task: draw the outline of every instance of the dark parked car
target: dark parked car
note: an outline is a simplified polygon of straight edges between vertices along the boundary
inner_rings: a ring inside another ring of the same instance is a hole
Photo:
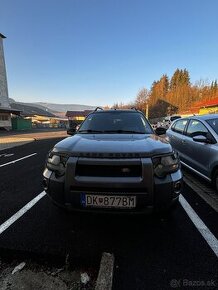
[[[181,163],[205,179],[211,182],[215,185],[218,191],[218,122],[218,114],[208,114],[210,115],[191,116],[193,117],[179,119],[173,123],[166,133],[172,146],[179,154],[181,161]]]
[[[163,125],[165,128],[169,128],[172,123],[176,120],[182,117],[179,115],[172,115],[174,116],[169,116],[165,117],[165,119],[163,121]]]
[[[177,154],[174,153],[170,144],[160,137],[155,134],[151,126],[145,117],[140,111],[134,110],[97,110],[88,115],[86,119],[72,137],[69,137],[56,144],[50,153],[46,162],[46,167],[43,174],[44,178],[44,186],[45,190],[54,202],[58,205],[76,210],[87,211],[109,211],[107,212],[149,213],[155,210],[165,210],[170,208],[174,204],[178,202],[178,198],[182,188],[182,175],[180,169],[180,163]]]
[[[77,131],[77,130],[80,126],[82,122],[81,120],[69,120],[67,131],[67,134],[72,135],[74,135],[75,131]]]

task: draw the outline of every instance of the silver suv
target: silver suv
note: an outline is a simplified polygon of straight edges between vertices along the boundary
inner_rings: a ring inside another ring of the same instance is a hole
[[[175,121],[167,131],[166,133],[172,146],[179,154],[182,164],[190,169],[205,179],[213,183],[218,191],[218,114],[210,114],[208,115],[193,116],[188,118],[183,118]]]
[[[87,117],[72,137],[67,138],[56,144],[49,154],[46,163],[46,167],[43,174],[44,178],[44,186],[45,190],[51,198],[57,205],[74,210],[102,212],[149,213],[155,210],[165,210],[170,209],[172,205],[178,203],[178,198],[182,188],[182,174],[180,170],[180,163],[177,154],[174,153],[170,144],[160,137],[155,134],[151,126],[141,111],[133,110],[96,110],[87,116]]]

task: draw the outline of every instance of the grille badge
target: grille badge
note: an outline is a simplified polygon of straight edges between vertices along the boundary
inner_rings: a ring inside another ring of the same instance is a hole
[[[129,173],[130,172],[130,168],[127,168],[125,167],[121,169],[122,173]]]

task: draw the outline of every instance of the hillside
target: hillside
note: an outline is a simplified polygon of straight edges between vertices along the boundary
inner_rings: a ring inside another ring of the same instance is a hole
[[[76,111],[91,110],[96,108],[96,106],[83,105],[77,104],[58,104],[54,103],[36,102],[31,103],[21,102],[16,102],[15,100],[11,99],[9,100],[12,108],[16,108],[19,107],[19,109],[23,106],[34,107],[45,112],[50,113],[57,116],[64,117],[66,112],[69,111]]]
[[[26,116],[41,115],[41,116],[54,117],[57,115],[46,110],[46,108],[37,107],[30,104],[26,105],[28,104],[21,103],[23,104],[14,102],[10,104],[12,109],[15,109],[21,111],[21,114]]]
[[[44,107],[52,111],[61,112],[72,111],[76,111],[91,110],[96,108],[97,106],[82,105],[78,104],[60,104],[50,103],[38,102],[33,104],[38,105],[39,105]]]

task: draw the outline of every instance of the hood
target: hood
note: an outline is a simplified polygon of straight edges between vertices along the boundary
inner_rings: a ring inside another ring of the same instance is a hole
[[[166,154],[172,152],[172,148],[170,144],[163,138],[157,136],[153,134],[87,134],[77,134],[61,141],[55,145],[53,151],[66,153],[72,156],[97,157],[144,157],[156,155],[161,154]]]

